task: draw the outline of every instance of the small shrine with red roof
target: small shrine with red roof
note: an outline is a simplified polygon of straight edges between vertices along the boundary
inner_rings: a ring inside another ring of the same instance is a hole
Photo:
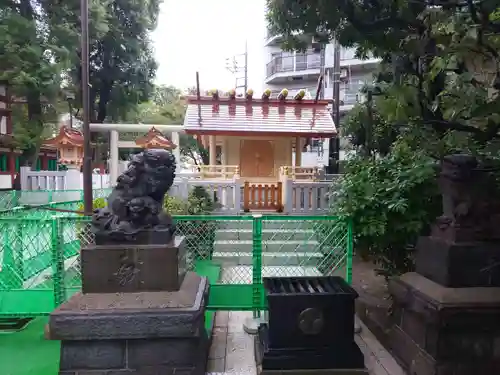
[[[61,126],[58,134],[54,137],[45,141],[45,145],[57,147],[59,155],[59,162],[68,166],[68,168],[75,169],[80,169],[83,161],[84,139],[83,135],[79,130],[65,126]]]
[[[302,149],[309,138],[326,138],[335,137],[337,132],[328,108],[329,101],[304,99],[305,91],[302,90],[292,98],[288,98],[288,91],[284,88],[277,98],[270,98],[271,90],[266,90],[261,97],[255,98],[252,90],[248,90],[245,97],[239,98],[235,96],[233,91],[226,97],[219,97],[217,91],[211,96],[187,96],[188,106],[184,124],[185,133],[192,135],[208,149],[210,154],[210,165],[203,168],[237,170],[242,178],[255,182],[270,182],[279,180],[279,172],[284,170],[284,167],[300,167]],[[295,165],[292,166],[292,152],[296,151]],[[220,152],[220,166],[217,166],[217,148]]]
[[[227,97],[221,97],[216,89],[210,96],[187,96],[188,105],[184,125],[184,132],[192,135],[209,150],[209,165],[201,167],[202,179],[225,179],[238,178],[245,182],[245,204],[252,200],[246,195],[251,194],[261,194],[260,189],[276,190],[276,195],[263,200],[276,202],[271,206],[279,210],[280,203],[275,203],[282,200],[281,182],[290,176],[314,181],[319,168],[301,168],[301,155],[305,144],[311,138],[329,138],[337,136],[337,132],[328,107],[330,101],[305,99],[305,90],[301,90],[293,97],[288,97],[288,92],[285,88],[276,98],[271,98],[271,91],[267,90],[259,97],[255,97],[253,91],[249,89],[244,97],[237,97],[233,89]],[[292,163],[294,150],[295,154],[294,166]]]
[[[145,136],[138,138],[135,142],[137,146],[143,149],[157,148],[161,148],[169,150],[173,150],[178,146],[173,143],[158,130],[154,127],[152,127]]]

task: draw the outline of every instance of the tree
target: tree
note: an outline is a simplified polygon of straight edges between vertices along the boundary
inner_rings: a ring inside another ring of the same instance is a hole
[[[47,122],[56,120],[58,103],[65,100],[61,91],[62,87],[76,94],[75,106],[81,116],[81,99],[80,2],[76,0],[63,1],[53,0],[16,1],[0,0],[0,79],[7,79],[12,86],[15,96],[26,97],[26,117],[21,110],[16,111],[15,126],[17,143],[24,151],[26,161],[33,166],[43,137],[44,127]],[[160,0],[153,0],[146,2],[131,2],[124,0],[109,0],[101,1],[91,0],[89,8],[91,122],[100,122],[123,119],[130,109],[147,100],[153,88],[152,82],[156,69],[149,34],[156,26]]]
[[[132,2],[124,0],[91,1],[89,31],[90,83],[91,121],[101,123],[107,120],[118,120],[123,119],[131,107],[148,100],[153,90],[153,81],[157,67],[155,62],[149,33],[156,28],[159,10],[160,0],[154,0],[146,2]],[[61,61],[67,61],[65,73],[72,83],[70,87],[80,95],[81,79],[81,65],[79,9],[79,0],[70,0],[62,4],[48,0],[43,0],[50,24],[50,36],[60,47],[56,52],[56,58]],[[81,102],[77,94],[77,103]],[[61,24],[61,19],[68,21]]]
[[[28,0],[11,1],[0,0],[0,80],[6,80],[11,87],[14,96],[25,100],[26,104],[14,107],[15,141],[16,145],[22,149],[24,164],[33,165],[36,161],[44,130],[44,125],[47,118],[54,119],[52,104],[57,98],[61,80],[58,74],[60,65],[53,61],[53,50],[57,48],[45,32],[46,16],[36,3]]]
[[[335,34],[342,45],[357,48],[357,57],[364,58],[370,53],[383,59],[384,68],[377,78],[377,83],[383,96],[397,90],[405,94],[395,98],[398,106],[410,108],[414,112],[405,124],[394,124],[401,126],[417,124],[432,128],[439,138],[443,138],[451,131],[466,132],[474,142],[484,144],[499,137],[500,119],[500,72],[499,37],[500,27],[498,5],[492,2],[411,1],[396,2],[384,0],[357,1],[347,0],[336,2],[321,0],[306,2],[298,0],[267,0],[270,33],[285,35],[287,48],[301,48],[300,40],[294,36],[297,32],[318,36],[324,39],[331,39]]]
[[[181,95],[181,91],[173,86],[160,85],[154,88],[150,100],[139,105],[131,110],[127,116],[129,123],[160,124],[183,124],[186,110],[186,104]],[[209,153],[193,136],[185,134],[180,134],[180,150],[182,157],[186,159],[191,165],[209,164]]]

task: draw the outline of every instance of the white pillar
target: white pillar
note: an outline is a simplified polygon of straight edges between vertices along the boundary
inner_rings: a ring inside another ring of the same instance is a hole
[[[179,133],[177,132],[172,132],[171,135],[171,142],[177,146],[172,152],[176,160],[177,165],[180,165],[180,140]]]
[[[215,135],[210,135],[209,138],[209,161],[210,165],[216,165],[216,140]]]
[[[66,195],[65,200],[70,201],[75,201],[83,198],[83,175],[78,168],[70,168],[68,165],[68,169],[65,173],[65,189],[68,190],[65,195]],[[59,199],[62,197],[58,197]]]
[[[118,177],[118,154],[119,147],[118,149],[119,132],[116,130],[110,130],[110,164],[109,168],[110,176],[110,182],[111,186],[116,186],[116,181]]]

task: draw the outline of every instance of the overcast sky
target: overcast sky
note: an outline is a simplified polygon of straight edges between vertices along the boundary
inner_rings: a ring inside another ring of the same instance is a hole
[[[172,85],[182,88],[195,86],[195,72],[200,71],[200,88],[228,90],[234,86],[235,78],[226,68],[226,58],[243,53],[245,49],[245,39],[248,44],[248,67],[249,87],[258,92],[262,89],[265,71],[264,39],[266,35],[265,12],[265,0],[165,0],[162,5],[157,29],[153,34],[156,56],[159,66],[156,83]]]

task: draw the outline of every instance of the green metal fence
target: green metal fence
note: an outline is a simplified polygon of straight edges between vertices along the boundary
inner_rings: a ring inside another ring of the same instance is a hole
[[[175,218],[178,226],[178,234],[186,237],[188,268],[208,277],[211,282],[210,310],[247,310],[258,311],[266,309],[262,285],[262,276],[307,276],[336,274],[344,276],[350,283],[352,264],[352,228],[350,223],[345,223],[334,217],[322,216],[247,215],[243,216],[180,216]],[[31,317],[49,314],[54,308],[80,290],[81,285],[79,255],[80,248],[94,241],[89,230],[89,218],[72,214],[48,213],[43,217],[41,211],[33,215],[15,216],[0,216],[0,317]]]
[[[19,191],[13,190],[8,191],[0,191],[0,212],[2,215],[7,214],[13,214],[12,210],[17,211],[13,213],[21,212],[23,208],[26,209],[26,207],[35,205],[37,206],[61,204],[69,202],[83,202],[83,190],[23,190]],[[112,190],[111,188],[104,189],[93,189],[93,198],[104,198],[108,196]]]

